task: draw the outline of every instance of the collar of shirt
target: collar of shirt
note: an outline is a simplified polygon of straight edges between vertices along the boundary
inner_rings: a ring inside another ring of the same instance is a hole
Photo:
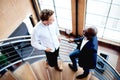
[[[83,47],[89,40],[88,41],[86,37],[84,37],[82,41],[82,43],[80,49],[80,51]]]

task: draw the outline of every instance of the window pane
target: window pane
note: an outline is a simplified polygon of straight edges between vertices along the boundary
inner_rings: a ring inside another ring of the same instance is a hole
[[[57,17],[67,19],[71,20],[71,10],[66,9],[62,8],[56,8],[57,13]]]
[[[120,34],[119,36],[120,32],[109,29],[105,29],[105,31],[103,37],[105,39],[106,39],[116,42],[120,43]]]
[[[59,26],[60,27],[67,29],[73,30],[72,29],[72,24],[71,13],[70,15],[71,11],[69,10],[56,8],[58,9],[56,9],[57,13],[57,18]],[[58,12],[59,12],[59,13],[58,14]],[[68,26],[68,27],[67,28],[67,26]]]
[[[106,26],[107,28],[112,30],[115,31],[119,31],[120,33],[120,20],[115,19],[111,18],[108,18],[107,25]]]
[[[108,18],[108,19],[105,31],[103,35],[103,38],[106,39],[111,40],[116,42],[120,42],[120,38],[119,40],[120,36],[119,33],[120,35],[120,20],[115,19],[111,18]]]
[[[102,28],[105,26],[106,17],[95,15],[91,14],[87,14],[86,17],[86,24],[89,25],[90,24],[91,25],[95,25],[99,27],[103,27]]]
[[[51,0],[39,0],[40,5],[42,8],[43,4],[45,6],[53,6],[53,1]]]
[[[71,0],[63,0],[65,1],[59,0],[55,0],[55,5],[57,17],[59,26],[60,27],[67,29],[73,30],[72,29],[72,20],[71,7]],[[62,4],[62,5],[61,6],[61,4]]]
[[[61,0],[55,0],[55,4],[58,9],[58,7],[61,8],[71,9],[71,0],[63,0],[65,1]]]
[[[113,0],[113,4],[117,4],[120,5],[120,0]]]
[[[92,1],[90,1],[88,0],[87,9],[87,13],[97,14],[100,15],[107,16],[107,12],[108,14],[110,4],[103,2],[93,0],[95,1],[90,0]]]
[[[110,3],[112,1],[110,0],[94,0],[99,2],[101,1],[102,2]]]
[[[119,6],[117,5],[112,5],[110,12],[110,15],[108,16],[115,18],[120,19],[120,4]]]
[[[72,30],[72,25],[71,21],[66,19],[60,18],[58,18],[59,27],[63,27],[61,28]]]

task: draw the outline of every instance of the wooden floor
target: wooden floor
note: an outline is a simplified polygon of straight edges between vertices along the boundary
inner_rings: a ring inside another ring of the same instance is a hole
[[[9,72],[5,72],[7,73],[1,77],[0,80],[100,80],[94,76],[93,73],[91,73],[86,77],[82,79],[77,79],[75,78],[76,76],[81,74],[83,73],[83,69],[79,67],[78,71],[77,72],[73,72],[68,66],[68,63],[67,62],[63,62],[59,60],[58,63],[61,69],[63,69],[63,71],[61,72],[57,71],[52,67],[50,67],[50,66],[46,64],[46,60],[39,60],[39,61],[32,63],[34,64],[28,64],[30,63],[26,62],[19,67],[13,72],[7,71]]]

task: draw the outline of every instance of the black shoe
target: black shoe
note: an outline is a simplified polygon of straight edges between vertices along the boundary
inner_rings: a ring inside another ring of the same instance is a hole
[[[68,65],[72,71],[76,72],[78,70],[72,67],[74,66],[72,64],[68,64]]]
[[[76,79],[80,79],[84,78],[88,76],[88,74],[84,74],[76,76]]]
[[[62,71],[64,71],[58,67],[54,67],[54,69],[61,72]]]

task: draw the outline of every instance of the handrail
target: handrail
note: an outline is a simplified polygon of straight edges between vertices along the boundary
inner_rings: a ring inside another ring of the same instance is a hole
[[[0,44],[2,42],[4,42],[12,40],[22,39],[23,37],[23,39],[28,38],[32,37],[30,36],[32,35],[26,35],[24,36],[19,36],[8,38],[0,40]]]
[[[42,57],[41,58],[45,57],[45,55],[36,55],[38,56],[34,56],[28,57],[23,59],[24,61],[32,59],[38,58]],[[19,60],[15,62],[8,65],[1,69],[0,68],[0,72],[8,68],[9,67],[14,65],[20,62],[22,62],[22,60]]]
[[[2,46],[10,44],[18,43],[23,42],[27,42],[31,40],[32,39],[25,39],[27,40],[23,40],[11,41],[6,43],[0,44],[0,46]]]
[[[120,74],[118,72],[109,62],[99,55],[96,55],[100,58],[112,68],[119,77],[120,77]]]

